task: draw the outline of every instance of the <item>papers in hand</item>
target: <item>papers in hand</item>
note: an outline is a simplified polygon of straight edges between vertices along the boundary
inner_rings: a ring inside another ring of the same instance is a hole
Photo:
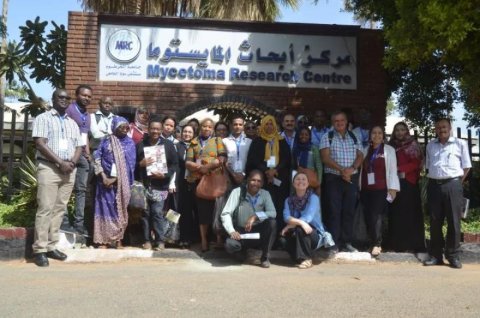
[[[260,233],[247,233],[243,234],[240,234],[240,238],[243,239],[260,239]]]
[[[153,174],[151,173],[160,173],[164,174],[168,172],[167,164],[164,145],[155,145],[157,146],[144,147],[145,158],[154,158],[155,162],[146,166],[147,177]]]
[[[464,197],[463,200],[462,205],[463,203],[462,209],[463,207],[462,211],[461,218],[466,219],[468,215],[469,205],[470,201],[469,199]]]

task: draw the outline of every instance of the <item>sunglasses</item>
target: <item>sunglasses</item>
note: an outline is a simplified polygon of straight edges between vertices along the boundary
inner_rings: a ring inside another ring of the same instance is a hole
[[[254,126],[245,126],[245,130],[246,129],[248,130],[255,129],[257,128]]]
[[[69,96],[60,95],[56,97],[59,99],[62,100],[71,100],[71,97]]]

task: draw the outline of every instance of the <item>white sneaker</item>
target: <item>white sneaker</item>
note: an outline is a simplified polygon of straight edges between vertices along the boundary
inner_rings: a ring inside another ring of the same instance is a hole
[[[380,255],[382,250],[380,246],[375,246],[372,248],[371,255],[375,257]]]

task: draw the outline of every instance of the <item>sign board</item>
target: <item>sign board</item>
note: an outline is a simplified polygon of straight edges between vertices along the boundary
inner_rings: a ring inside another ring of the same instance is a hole
[[[356,36],[329,36],[262,33],[196,29],[108,25],[103,24],[100,31],[99,76],[100,81],[153,82],[172,83],[241,85],[283,87],[338,89],[346,89],[353,90],[357,88]]]

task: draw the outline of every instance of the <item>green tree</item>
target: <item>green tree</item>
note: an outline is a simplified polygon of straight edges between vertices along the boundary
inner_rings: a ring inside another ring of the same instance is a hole
[[[427,113],[433,110],[438,111],[437,115],[447,114],[455,101],[462,100],[469,114],[466,116],[471,125],[478,125],[480,121],[480,79],[476,74],[480,66],[480,17],[480,0],[345,0],[345,8],[360,17],[381,23],[387,44],[384,64],[391,73],[396,84],[391,89],[399,89],[399,94],[416,93],[401,100],[399,105],[411,113],[417,112],[410,107],[424,107],[418,114]],[[422,101],[402,106],[402,102],[411,101],[415,96]],[[419,85],[418,89],[411,89],[403,85],[415,85]],[[437,98],[442,90],[444,95],[441,99]],[[417,117],[416,121],[421,122],[423,117]],[[423,92],[420,87],[424,87]]]
[[[0,53],[0,75],[5,77],[10,85],[17,77],[21,84],[26,87],[28,98],[30,102],[23,110],[34,116],[42,112],[46,109],[46,105],[45,101],[37,96],[28,78],[33,79],[38,83],[45,80],[50,82],[53,87],[63,88],[65,85],[65,71],[67,31],[63,25],[58,25],[52,21],[53,27],[47,35],[46,29],[48,21],[41,21],[38,16],[34,21],[26,20],[26,25],[21,27],[21,41],[17,44],[13,42],[8,43],[6,50]],[[30,69],[32,73],[28,76],[25,69]]]
[[[299,0],[213,0],[158,0],[154,1],[150,0],[123,0],[119,1],[103,0],[80,0],[84,9],[103,13],[126,14],[135,14],[165,16],[194,17],[201,17],[221,19],[240,20],[273,21],[280,15],[280,5],[287,6],[294,8],[298,7]]]

